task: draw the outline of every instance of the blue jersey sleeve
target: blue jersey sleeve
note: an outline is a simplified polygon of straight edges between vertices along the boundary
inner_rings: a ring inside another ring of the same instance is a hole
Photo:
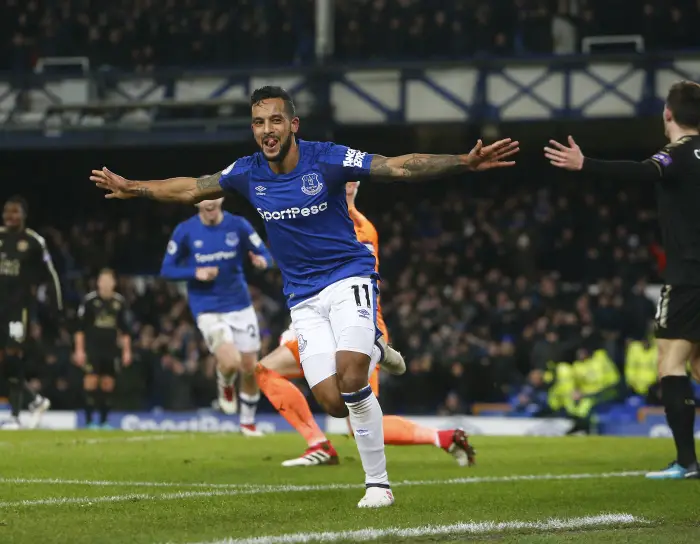
[[[242,218],[241,221],[241,236],[243,243],[247,250],[252,252],[265,258],[268,264],[268,268],[272,267],[274,263],[273,258],[266,246],[259,235],[248,221]]]
[[[325,170],[325,178],[328,183],[334,187],[342,186],[346,183],[352,181],[360,181],[366,179],[369,175],[373,155],[341,145],[329,143],[326,148],[319,157],[319,163],[322,164]]]
[[[187,243],[187,235],[183,224],[179,224],[175,229],[168,244],[164,258],[162,262],[160,274],[164,278],[172,280],[190,280],[195,279],[196,267],[191,265],[181,264],[183,260],[187,257],[189,250]]]
[[[237,160],[221,172],[221,176],[219,182],[223,190],[229,192],[234,191],[249,199],[248,182],[248,177],[251,161],[251,157],[244,157]]]

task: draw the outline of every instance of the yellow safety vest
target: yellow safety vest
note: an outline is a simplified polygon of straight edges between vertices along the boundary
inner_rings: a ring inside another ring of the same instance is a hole
[[[656,383],[658,378],[658,347],[652,343],[647,349],[641,341],[634,341],[629,344],[627,349],[625,363],[625,378],[628,385],[633,391],[639,395],[646,396],[650,387]]]

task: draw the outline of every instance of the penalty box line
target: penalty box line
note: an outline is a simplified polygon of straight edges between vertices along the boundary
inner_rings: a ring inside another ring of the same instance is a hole
[[[186,487],[209,488],[201,491],[180,491],[162,494],[133,493],[107,496],[81,497],[52,497],[0,502],[0,509],[64,505],[87,505],[135,501],[161,501],[226,496],[325,491],[356,489],[365,489],[364,484],[275,485],[234,484],[179,483],[173,482],[119,482],[92,480],[80,480],[9,478],[0,478],[0,483],[9,484],[54,485],[70,485],[108,487],[112,486],[131,487]],[[636,477],[645,473],[637,471],[621,472],[568,474],[546,474],[460,478],[440,480],[410,480],[393,482],[392,487],[426,486],[431,485],[456,485],[532,481],[550,481]]]

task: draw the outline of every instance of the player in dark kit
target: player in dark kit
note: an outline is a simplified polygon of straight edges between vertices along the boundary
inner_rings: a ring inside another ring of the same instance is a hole
[[[700,214],[697,209],[700,204],[700,85],[686,80],[673,85],[668,94],[663,114],[665,133],[670,143],[649,159],[642,162],[616,161],[602,161],[586,158],[570,136],[568,147],[554,141],[545,150],[545,155],[554,166],[570,170],[577,170],[604,178],[618,178],[656,184],[659,218],[667,260],[664,285],[658,305],[655,321],[659,352],[658,367],[665,413],[675,441],[677,457],[666,469],[646,474],[651,479],[700,479],[694,436],[695,404],[690,378],[687,374],[687,361],[691,362],[692,373],[696,378],[700,378]]]
[[[9,199],[3,207],[3,225],[0,229],[0,379],[8,380],[12,419],[3,425],[2,429],[20,429],[19,414],[22,405],[24,391],[30,395],[29,407],[33,417],[30,426],[37,426],[40,417],[50,406],[49,400],[37,394],[25,383],[24,348],[27,333],[28,319],[33,302],[32,289],[40,284],[48,283],[54,288],[53,300],[58,311],[62,311],[62,296],[60,283],[44,239],[31,229],[26,228],[27,210],[27,203],[22,197],[16,196]]]
[[[78,324],[74,337],[75,345],[74,362],[85,370],[84,382],[86,425],[90,428],[110,428],[107,419],[114,389],[118,355],[118,344],[121,340],[121,359],[124,366],[131,365],[131,340],[128,333],[126,301],[123,296],[115,292],[116,280],[114,272],[109,269],[102,269],[97,280],[97,290],[86,295],[78,311]],[[99,426],[92,421],[95,408],[99,408],[100,416]]]

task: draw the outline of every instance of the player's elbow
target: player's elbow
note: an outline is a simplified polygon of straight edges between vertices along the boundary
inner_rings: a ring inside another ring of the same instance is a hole
[[[160,270],[159,274],[162,278],[169,279],[172,277],[171,267],[165,263],[163,263]]]

